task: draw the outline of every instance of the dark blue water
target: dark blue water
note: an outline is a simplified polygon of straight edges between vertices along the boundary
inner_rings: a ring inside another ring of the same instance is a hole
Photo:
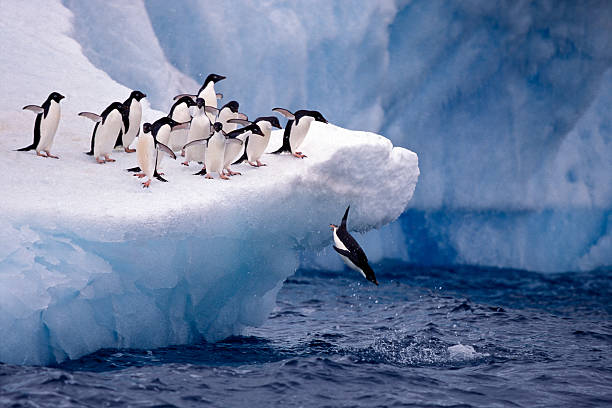
[[[154,350],[104,350],[58,367],[27,367],[0,365],[0,407],[127,406],[184,407],[214,406],[219,407],[323,406],[336,407],[383,406],[523,407],[558,406],[579,407],[612,406],[612,271],[546,275],[521,271],[472,268],[421,268],[389,263],[375,266],[381,284],[378,288],[350,272],[301,271],[286,281],[278,297],[277,306],[263,327],[249,330],[245,335],[216,343],[172,347]]]

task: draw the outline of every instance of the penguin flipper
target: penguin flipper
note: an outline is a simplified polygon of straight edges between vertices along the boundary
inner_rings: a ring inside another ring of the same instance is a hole
[[[176,155],[175,154],[169,147],[164,144],[160,142],[157,142],[156,145],[156,149],[165,153],[171,157],[171,158],[176,159]]]
[[[248,119],[234,118],[234,119],[230,119],[226,122],[228,123],[237,124],[244,126],[247,126],[253,123],[247,120]]]
[[[78,113],[78,116],[86,117],[95,122],[100,122],[103,120],[102,116],[99,115],[91,112],[82,112]]]
[[[29,110],[37,114],[45,113],[44,112],[44,108],[41,107],[37,105],[27,105],[22,108],[24,110]]]
[[[333,248],[336,252],[350,259],[352,256],[351,252],[339,248],[334,245]]]
[[[215,107],[206,105],[204,108],[206,112],[214,115],[217,116],[219,112],[219,109]]]
[[[282,108],[273,108],[272,111],[278,112],[286,118],[291,120],[295,120],[295,116],[293,113],[286,109]]]
[[[348,215],[350,207],[350,205],[348,205],[346,210],[341,222],[341,228],[347,229],[346,228]]]
[[[290,139],[290,135],[292,127],[294,122],[293,120],[289,120],[285,128],[283,138],[283,145],[277,150],[271,153],[274,154],[279,154],[283,152],[291,152]]]
[[[132,167],[134,168],[125,169],[129,172],[140,172],[141,170],[141,169],[138,165],[137,167]]]
[[[198,95],[190,94],[178,94],[180,95],[176,95],[173,99],[175,101],[181,98],[186,96],[190,97],[195,100],[195,99],[197,96]]]
[[[226,140],[226,144],[233,143],[237,143],[241,145],[244,143],[243,141],[237,138],[227,138]]]
[[[208,140],[210,137],[209,138],[201,139],[194,140],[190,142],[183,146],[183,150],[187,148],[188,147],[193,146],[199,144],[206,144]]]

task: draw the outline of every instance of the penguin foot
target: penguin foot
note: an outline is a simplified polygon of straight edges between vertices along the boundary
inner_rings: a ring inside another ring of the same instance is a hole
[[[184,148],[181,152],[181,156],[184,157],[185,157],[185,152]]]
[[[296,152],[292,154],[294,155],[293,156],[297,157],[298,158],[304,158],[308,157],[300,152]]]
[[[143,173],[137,173],[139,174],[134,174],[134,176],[138,177],[140,180],[140,178],[144,178],[145,176],[145,174]]]
[[[185,162],[180,163],[185,166],[189,166],[189,161],[185,161]]]
[[[232,176],[237,175],[241,175],[241,173],[240,172],[236,172],[229,170],[228,171],[227,175]]]
[[[256,164],[258,163],[254,163],[250,161],[247,161],[249,165],[251,165],[253,167],[258,167],[260,166]]]
[[[104,164],[107,162],[104,160],[100,159],[96,157],[96,162],[99,164]]]
[[[151,181],[152,180],[148,180],[148,181],[142,183],[143,188],[149,188]]]
[[[59,159],[59,157],[51,154],[49,151],[45,151],[46,155],[47,155],[46,157],[57,159]]]
[[[106,161],[109,162],[115,162],[116,160],[111,158],[107,155],[104,156]]]
[[[263,163],[258,160],[255,162],[257,163],[257,167],[266,166],[268,165],[264,163]]]
[[[230,178],[222,173],[221,172],[220,177],[221,179],[226,180],[230,180]]]
[[[43,157],[47,158],[45,157],[49,157],[45,154],[41,154],[43,153],[37,151],[36,154],[37,152],[37,156]]]
[[[136,149],[131,149],[127,147],[124,148],[124,149],[126,153],[132,153],[136,152]]]
[[[213,179],[213,178],[210,174],[206,174],[205,177],[207,179]]]

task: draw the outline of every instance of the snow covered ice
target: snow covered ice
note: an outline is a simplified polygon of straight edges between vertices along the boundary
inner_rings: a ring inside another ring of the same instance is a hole
[[[87,155],[93,123],[76,115],[81,110],[99,111],[112,100],[124,100],[130,91],[90,64],[70,35],[70,13],[58,4],[48,4],[54,22],[39,21],[48,34],[39,40],[36,24],[22,25],[32,4],[3,6],[3,39],[13,35],[7,56],[15,65],[2,64],[2,74],[13,79],[5,84],[7,97],[1,103],[0,171],[8,181],[3,188],[0,227],[0,362],[47,364],[81,356],[104,347],[150,348],[201,340],[215,340],[239,333],[246,326],[260,324],[270,310],[283,280],[298,267],[300,250],[322,248],[332,241],[328,225],[341,217],[347,203],[352,205],[351,228],[364,231],[391,222],[403,212],[414,191],[419,172],[416,154],[402,148],[394,148],[388,139],[374,134],[347,130],[331,125],[314,123],[302,148],[308,159],[299,160],[287,155],[264,155],[265,167],[235,166],[244,174],[225,181],[193,176],[200,166],[183,167],[178,161],[164,160],[167,184],[154,180],[150,190],[143,190],[139,181],[124,169],[135,166],[136,156],[114,151],[115,164],[98,165]],[[53,150],[61,160],[37,158],[35,154],[11,151],[31,142],[34,114],[20,110],[23,105],[42,102],[52,86],[67,96]],[[283,131],[273,132],[269,150],[280,147]],[[164,114],[145,107],[143,117],[149,121]],[[27,64],[31,52],[38,56],[40,64]]]

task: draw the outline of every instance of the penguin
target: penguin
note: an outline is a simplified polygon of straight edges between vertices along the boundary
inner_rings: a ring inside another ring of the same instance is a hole
[[[206,107],[203,98],[197,98],[195,107],[191,108],[192,112],[192,118],[187,137],[187,143],[200,139],[204,139],[210,136],[212,126],[208,117],[205,111],[212,111],[214,113],[217,109],[210,107]],[[181,164],[188,166],[191,161],[196,161],[203,164],[205,160],[205,151],[206,147],[205,143],[200,145],[194,145],[184,149],[185,153],[185,161]]]
[[[338,253],[346,265],[362,274],[365,279],[379,286],[374,273],[368,262],[366,254],[357,242],[349,233],[347,229],[347,221],[350,205],[349,205],[346,210],[339,227],[333,224],[330,224],[335,245],[333,246],[334,250]]]
[[[156,170],[157,157],[160,151],[168,155],[176,160],[176,156],[172,150],[167,146],[157,141],[153,133],[153,125],[146,123],[143,126],[143,134],[139,136],[137,144],[137,158],[139,166],[143,172],[135,175],[140,178],[147,177],[147,179],[142,183],[143,188],[147,188],[151,185],[152,178],[156,176],[157,171]],[[163,177],[161,181],[166,181]]]
[[[124,105],[128,108],[128,126],[125,130],[125,134],[121,131],[115,143],[115,147],[123,146],[126,153],[132,153],[136,152],[136,149],[130,149],[129,147],[140,133],[140,126],[142,115],[142,109],[141,100],[147,95],[137,90],[130,92],[130,96],[124,101]]]
[[[257,167],[266,166],[266,164],[262,163],[260,159],[268,145],[273,127],[281,129],[279,121],[275,116],[268,116],[266,117],[258,117],[253,123],[257,125],[263,133],[263,138],[248,138],[245,143],[245,147],[243,155],[235,162],[232,164],[237,164],[246,161],[253,167]],[[238,120],[231,120],[235,123]]]
[[[294,113],[282,108],[275,108],[271,110],[279,113],[289,119],[285,128],[283,140],[283,144],[279,150],[273,152],[273,154],[278,154],[284,152],[291,152],[295,157],[302,158],[306,157],[303,153],[297,150],[302,143],[311,125],[312,121],[319,121],[327,124],[328,122],[319,111],[299,110]]]
[[[239,103],[234,100],[227,103],[219,110],[218,114],[217,119],[223,126],[223,130],[228,133],[237,129],[239,124],[227,122],[232,119],[237,119],[248,120],[248,117],[244,114],[238,112],[239,107]]]
[[[231,143],[236,143],[242,145],[243,142],[239,139],[235,137],[228,136],[223,130],[222,124],[219,122],[214,122],[212,135],[204,139],[195,140],[185,145],[185,148],[198,144],[206,143],[205,168],[206,172],[204,173],[204,169],[198,174],[205,174],[206,179],[213,179],[213,176],[209,173],[217,172],[221,179],[228,180],[230,179],[223,173],[225,150],[227,145]]]
[[[168,117],[162,117],[153,123],[147,126],[147,133],[150,132],[155,141],[155,146],[160,145],[167,147],[167,141],[169,138],[170,132],[174,129],[187,129],[189,126],[189,122],[185,123],[179,123]],[[158,172],[163,155],[155,154],[155,161],[153,177],[154,177],[163,182],[168,182],[162,177],[163,173]],[[136,172],[135,176],[140,177],[147,174],[142,172],[146,171],[140,166],[132,168],[126,170],[130,172]],[[145,129],[143,124],[143,126],[143,132]],[[137,148],[137,156],[138,154],[138,146]]]
[[[227,175],[231,176],[236,175],[241,175],[241,173],[232,171],[230,166],[238,157],[242,156],[246,142],[251,139],[251,135],[257,135],[262,138],[265,136],[257,124],[250,123],[246,126],[226,133],[226,137],[229,139],[237,139],[244,142],[240,144],[236,143],[231,143],[226,146],[224,154],[224,162],[223,167]]]
[[[170,118],[180,123],[188,122],[191,120],[190,109],[191,107],[197,105],[191,97],[185,96],[178,99],[173,105],[168,115]],[[180,151],[187,141],[187,130],[183,129],[178,129],[171,132],[168,146],[174,151]]]
[[[98,164],[103,164],[107,162],[114,162],[115,160],[110,158],[110,154],[114,148],[114,144],[120,131],[125,131],[128,127],[129,114],[128,109],[122,102],[113,102],[99,115],[89,112],[81,112],[77,115],[89,118],[96,123],[92,136],[93,154]]]
[[[34,127],[34,135],[32,144],[23,148],[17,149],[17,151],[27,151],[35,149],[38,156],[59,159],[59,157],[51,154],[50,150],[52,146],[59,122],[61,114],[61,110],[59,102],[66,97],[57,92],[52,92],[42,104],[41,106],[33,105],[28,105],[22,108],[25,110],[29,110],[37,114]],[[41,152],[45,152],[44,156]]]
[[[196,95],[188,94],[182,94],[175,96],[174,101],[184,96],[188,96],[194,99],[197,97],[204,99],[206,106],[218,107],[217,99],[221,99],[224,96],[215,92],[214,85],[218,82],[222,80],[226,79],[226,77],[221,75],[215,74],[209,74],[201,87]],[[212,114],[207,112],[207,115],[211,121],[211,122],[215,122],[215,118]]]

